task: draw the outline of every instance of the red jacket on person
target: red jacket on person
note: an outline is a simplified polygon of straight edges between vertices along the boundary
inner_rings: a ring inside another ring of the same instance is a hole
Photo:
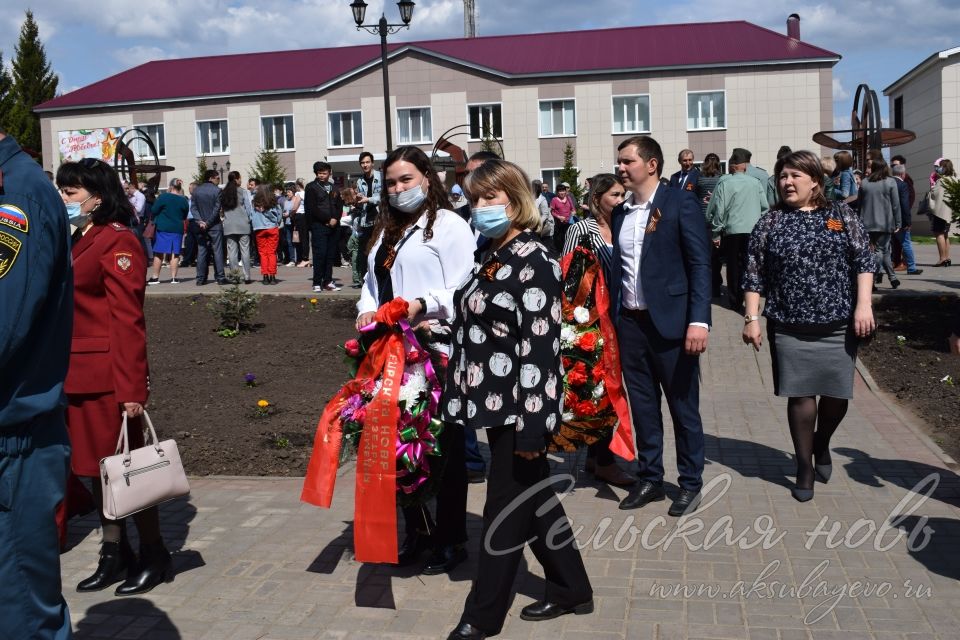
[[[145,322],[143,310],[147,264],[140,241],[129,228],[117,223],[96,225],[74,243],[72,250],[74,265],[74,319],[70,359],[65,388],[67,395],[113,393],[118,403],[132,402],[145,403],[148,397],[148,372]]]

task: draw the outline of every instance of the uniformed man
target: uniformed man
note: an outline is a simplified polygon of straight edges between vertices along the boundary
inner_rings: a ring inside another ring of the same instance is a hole
[[[55,510],[64,495],[69,459],[69,447],[64,418],[66,400],[63,390],[71,344],[72,302],[72,272],[68,224],[64,203],[40,166],[23,152],[15,140],[0,131],[0,356],[0,558],[0,636],[5,639],[61,639],[71,637],[70,617],[62,594]]]

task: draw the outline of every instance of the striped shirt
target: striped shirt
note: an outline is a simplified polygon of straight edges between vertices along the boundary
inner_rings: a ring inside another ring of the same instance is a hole
[[[596,219],[591,216],[571,226],[566,235],[563,251],[564,255],[573,251],[576,246],[581,243],[581,239],[585,237],[591,249],[598,257],[603,267],[605,279],[609,282],[611,270],[613,246],[605,241],[600,232]]]

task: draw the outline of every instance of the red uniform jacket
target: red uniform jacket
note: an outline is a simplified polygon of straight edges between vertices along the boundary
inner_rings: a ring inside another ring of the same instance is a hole
[[[143,311],[146,273],[146,259],[140,241],[130,229],[117,223],[94,226],[74,244],[72,251],[74,266],[74,320],[70,361],[65,386],[66,394],[99,394],[113,392],[118,403],[132,402],[145,403],[148,397],[148,372],[145,323]]]

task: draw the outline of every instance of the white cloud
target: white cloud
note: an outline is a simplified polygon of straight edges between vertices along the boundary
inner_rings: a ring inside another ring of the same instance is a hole
[[[125,68],[130,68],[154,60],[167,59],[175,57],[170,52],[155,46],[135,46],[126,48],[114,50],[112,54],[117,61],[123,64]]]
[[[834,102],[845,102],[851,98],[851,93],[844,87],[840,78],[834,75],[832,82],[832,90]]]

